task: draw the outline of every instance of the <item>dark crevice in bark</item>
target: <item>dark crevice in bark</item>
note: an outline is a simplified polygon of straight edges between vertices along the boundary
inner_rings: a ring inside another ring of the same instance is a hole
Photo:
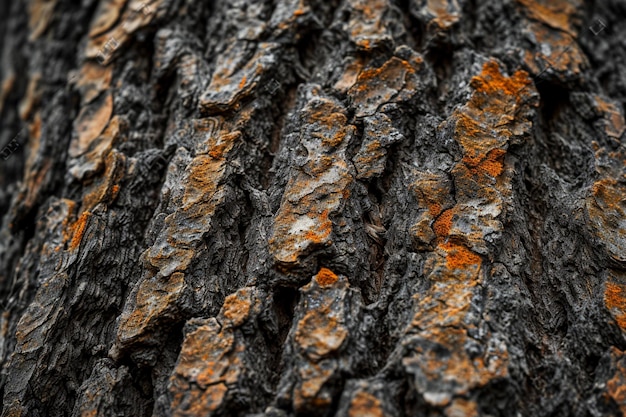
[[[434,103],[434,104],[441,114],[445,115],[446,111],[445,107],[446,103],[444,100],[449,93],[446,92],[446,88],[449,88],[448,82],[453,74],[454,60],[453,54],[454,52],[452,47],[448,45],[444,45],[439,47],[427,50],[424,56],[426,61],[432,69],[436,77],[436,89],[437,93],[432,95],[433,100],[436,97],[440,99]]]
[[[370,304],[378,299],[384,279],[384,269],[386,258],[384,249],[387,241],[385,236],[384,221],[381,208],[384,194],[380,192],[380,183],[376,180],[368,183],[368,195],[369,199],[372,203],[372,207],[366,212],[363,221],[367,234],[370,245],[369,263],[369,267],[371,278],[374,282],[370,284],[374,291],[369,297],[366,297],[366,304]],[[363,292],[366,295],[369,291]]]
[[[272,290],[272,304],[273,312],[276,322],[275,326],[271,325],[269,331],[262,333],[267,340],[269,349],[269,355],[272,361],[271,366],[268,367],[271,371],[270,383],[273,391],[275,392],[281,377],[285,370],[284,365],[283,358],[285,343],[292,326],[295,315],[295,309],[300,300],[300,293],[297,288],[278,286]]]
[[[284,87],[286,91],[284,95],[273,96],[273,101],[271,111],[273,116],[272,121],[272,126],[269,138],[269,142],[261,150],[263,156],[260,164],[260,174],[259,183],[263,190],[268,190],[276,174],[272,169],[274,159],[279,148],[284,127],[287,121],[288,113],[294,109],[297,96],[297,90],[301,83],[296,84]],[[273,80],[278,82],[283,80]]]
[[[417,3],[411,0],[392,0],[392,4],[396,6],[401,13],[402,19],[402,23],[408,35],[408,39],[409,41],[408,46],[417,51],[423,51],[424,43],[424,36],[426,29],[421,21],[415,17],[411,12],[411,8]]]

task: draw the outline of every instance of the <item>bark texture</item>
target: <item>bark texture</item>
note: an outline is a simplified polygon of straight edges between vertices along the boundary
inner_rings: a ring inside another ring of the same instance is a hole
[[[626,5],[623,0],[215,0],[21,0],[0,2],[0,301],[0,390],[3,417],[206,416],[286,417],[291,416],[621,416],[626,414]]]

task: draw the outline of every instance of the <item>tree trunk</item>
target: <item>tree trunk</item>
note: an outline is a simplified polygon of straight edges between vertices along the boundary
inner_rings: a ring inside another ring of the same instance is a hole
[[[0,2],[0,81],[0,219],[0,347],[2,416],[620,416],[626,414],[626,70],[626,3],[622,0],[478,0],[240,0],[218,1],[160,0],[22,0]]]

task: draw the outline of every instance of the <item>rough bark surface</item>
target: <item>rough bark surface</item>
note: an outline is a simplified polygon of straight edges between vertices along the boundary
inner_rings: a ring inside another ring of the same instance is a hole
[[[319,0],[82,0],[0,1],[0,302],[0,347],[2,416],[250,416],[626,416],[626,4],[623,0]]]

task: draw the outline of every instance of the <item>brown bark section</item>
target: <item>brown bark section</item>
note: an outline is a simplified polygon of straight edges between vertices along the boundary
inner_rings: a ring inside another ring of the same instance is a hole
[[[192,2],[184,0],[27,0],[0,4],[0,221],[0,348],[2,416],[560,416],[624,415],[626,370],[626,71],[626,4],[617,0],[509,0],[498,2],[419,0],[281,0]]]

